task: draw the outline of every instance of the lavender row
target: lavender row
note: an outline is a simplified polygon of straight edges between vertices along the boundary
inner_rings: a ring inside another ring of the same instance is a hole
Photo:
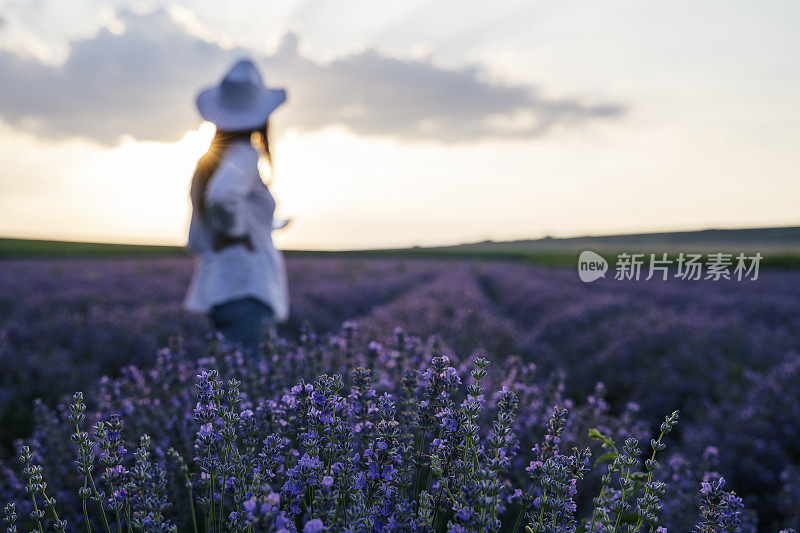
[[[607,279],[584,285],[572,269],[551,269],[508,263],[307,257],[288,259],[294,314],[284,332],[315,353],[286,376],[313,382],[318,374],[349,373],[318,344],[317,332],[336,330],[346,320],[359,326],[351,349],[377,358],[378,346],[369,344],[397,325],[428,339],[425,349],[456,361],[484,354],[511,373],[517,363],[538,366],[530,381],[542,390],[557,391],[558,399],[546,402],[573,409],[599,403],[613,420],[628,420],[631,433],[640,439],[655,429],[631,421],[653,421],[677,408],[683,415],[661,475],[671,476],[670,489],[663,499],[665,521],[679,531],[692,529],[699,500],[696,488],[707,472],[721,471],[743,500],[763,532],[800,523],[799,391],[800,329],[800,272],[763,271],[757,282],[619,282]],[[57,396],[81,388],[91,396],[100,375],[119,376],[121,366],[133,363],[141,374],[153,366],[157,347],[165,345],[172,334],[184,337],[184,349],[192,359],[205,350],[206,322],[182,312],[178,306],[192,266],[187,259],[129,260],[14,261],[4,263],[0,301],[0,409],[4,411],[3,439],[8,442],[31,431],[31,399],[43,396],[42,408],[55,405]],[[551,412],[527,408],[530,427],[544,427]],[[591,504],[591,489],[574,497],[580,509]],[[511,463],[509,476],[525,476],[526,463]],[[586,475],[585,483],[595,486],[602,481],[596,468]],[[132,389],[128,395],[131,402],[143,391]],[[382,363],[391,369],[399,363],[387,358]],[[143,426],[135,434],[152,432]]]
[[[82,387],[104,375],[117,375],[121,367],[128,364],[151,366],[156,352],[172,336],[182,336],[191,352],[198,352],[210,330],[206,319],[182,310],[181,303],[191,275],[192,261],[188,258],[76,259],[52,260],[5,260],[0,263],[0,426],[0,457],[13,438],[30,431],[29,411],[32,400],[41,398],[51,405],[60,396]],[[333,258],[290,258],[288,263],[293,311],[285,330],[293,336],[306,321],[323,331],[336,330],[344,320],[367,312],[375,305],[392,298],[433,275],[438,267],[425,262],[381,261],[352,261]]]
[[[355,324],[347,324],[339,336],[304,335],[299,346],[274,337],[264,345],[264,357],[257,365],[237,352],[226,352],[217,338],[199,358],[191,357],[179,341],[161,352],[153,369],[126,368],[119,379],[104,379],[95,399],[78,393],[54,410],[38,404],[33,437],[17,443],[19,467],[3,466],[0,482],[9,528],[70,530],[213,531],[456,531],[665,531],[675,521],[691,519],[699,531],[752,531],[755,520],[719,473],[683,470],[677,478],[673,468],[658,468],[680,416],[677,411],[667,416],[652,435],[637,421],[633,406],[620,416],[610,416],[601,386],[579,405],[563,396],[564,385],[556,376],[540,381],[534,365],[512,357],[498,367],[485,358],[436,355],[446,350],[436,338],[424,342],[397,329],[392,338],[360,349]],[[342,373],[314,375],[318,368],[344,369]],[[669,489],[693,486],[691,492]]]

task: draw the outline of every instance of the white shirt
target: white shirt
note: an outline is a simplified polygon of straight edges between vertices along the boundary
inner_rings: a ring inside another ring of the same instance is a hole
[[[200,217],[197,206],[193,206],[187,246],[197,253],[196,267],[183,306],[190,311],[206,313],[215,305],[246,297],[253,297],[270,305],[278,322],[287,320],[289,308],[285,266],[282,255],[274,246],[271,236],[271,229],[275,202],[268,188],[262,181],[257,167],[258,153],[248,141],[237,141],[229,146],[223,160],[208,183],[205,194],[206,217]],[[233,237],[249,235],[253,246],[253,252],[243,244],[235,244],[213,251],[213,235],[216,230]]]

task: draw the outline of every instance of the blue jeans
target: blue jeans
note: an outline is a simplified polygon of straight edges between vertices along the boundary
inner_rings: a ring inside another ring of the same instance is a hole
[[[210,315],[214,328],[222,334],[227,342],[240,345],[245,351],[249,351],[252,357],[257,361],[261,358],[260,346],[264,339],[264,329],[268,324],[271,328],[275,326],[274,314],[270,306],[255,298],[249,297],[226,302],[212,307]]]

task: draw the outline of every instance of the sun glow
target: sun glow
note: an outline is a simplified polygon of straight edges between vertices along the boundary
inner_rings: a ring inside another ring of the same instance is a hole
[[[129,139],[110,150],[94,151],[93,156],[83,159],[80,164],[65,169],[62,194],[58,195],[61,203],[71,204],[80,215],[76,220],[72,220],[72,238],[118,242],[134,242],[168,244],[182,244],[185,240],[189,206],[188,189],[194,166],[198,158],[207,150],[214,133],[214,126],[205,122],[196,130],[188,132],[176,143],[139,142]]]
[[[99,213],[108,221],[113,221],[113,229],[108,238],[177,244],[183,243],[189,206],[188,187],[196,160],[206,151],[214,132],[214,126],[205,122],[198,130],[187,132],[181,140],[175,143],[137,142],[130,140],[123,142],[119,147],[95,157],[85,165],[73,170],[75,188],[83,192],[81,196],[89,204],[102,207],[104,213]],[[105,228],[100,219],[94,227]]]

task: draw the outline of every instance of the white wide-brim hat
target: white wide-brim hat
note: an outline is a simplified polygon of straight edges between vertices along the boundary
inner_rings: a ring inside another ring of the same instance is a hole
[[[196,99],[196,105],[203,119],[215,124],[219,130],[240,131],[257,129],[265,125],[270,114],[286,100],[286,90],[281,88],[269,88],[265,86],[259,73],[252,61],[245,59],[237,62],[224,77],[219,85],[201,90]]]

